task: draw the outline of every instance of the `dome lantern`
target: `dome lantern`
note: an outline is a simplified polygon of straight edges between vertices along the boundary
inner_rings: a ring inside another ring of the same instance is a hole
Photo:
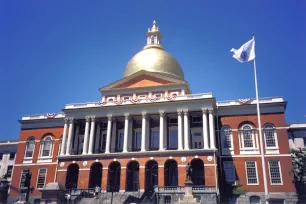
[[[147,37],[147,43],[143,50],[137,53],[128,63],[126,67],[123,75],[126,77],[131,75],[139,71],[144,70],[151,72],[158,73],[172,77],[184,80],[184,74],[182,69],[178,61],[161,46],[161,41],[162,35],[159,29],[156,25],[156,21],[153,21],[153,25],[151,29],[150,27],[146,35]]]

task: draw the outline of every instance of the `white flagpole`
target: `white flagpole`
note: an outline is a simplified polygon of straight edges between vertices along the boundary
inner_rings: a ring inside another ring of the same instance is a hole
[[[258,91],[257,79],[256,62],[256,56],[254,59],[254,66],[255,84],[256,94],[257,108],[258,126],[259,135],[260,139],[260,145],[261,157],[263,172],[264,187],[265,193],[266,199],[268,195],[267,177],[266,172],[266,168],[264,154],[263,142],[262,131],[261,125],[260,112],[259,104]],[[252,36],[253,34],[254,43],[255,41],[255,36],[253,32]]]

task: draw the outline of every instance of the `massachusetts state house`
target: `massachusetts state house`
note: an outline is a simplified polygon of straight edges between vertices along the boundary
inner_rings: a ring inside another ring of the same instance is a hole
[[[16,163],[13,169],[12,180],[9,196],[9,202],[15,201],[22,197],[25,186],[25,175],[31,172],[29,199],[31,203],[55,203],[52,190],[58,190],[58,200],[68,200],[75,203],[92,203],[94,199],[106,203],[177,203],[183,195],[186,177],[186,164],[190,164],[192,168],[193,196],[203,203],[236,203],[296,203],[295,190],[290,172],[292,168],[285,119],[286,101],[281,97],[259,98],[263,137],[259,138],[255,99],[238,99],[218,102],[212,93],[192,93],[183,71],[177,59],[167,52],[161,43],[162,35],[154,21],[146,36],[146,46],[127,63],[122,78],[99,89],[101,96],[99,101],[64,105],[62,112],[56,113],[24,116],[20,121],[21,129],[17,150]],[[262,140],[264,149],[259,148]],[[65,196],[59,199],[62,192]]]

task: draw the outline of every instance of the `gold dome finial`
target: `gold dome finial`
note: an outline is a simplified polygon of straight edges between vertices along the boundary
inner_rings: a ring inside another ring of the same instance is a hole
[[[153,32],[158,31],[158,27],[156,25],[156,21],[154,19],[153,24],[153,25],[150,31]]]

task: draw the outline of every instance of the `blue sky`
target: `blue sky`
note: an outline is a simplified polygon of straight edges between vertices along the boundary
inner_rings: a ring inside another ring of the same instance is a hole
[[[253,31],[256,35],[256,52],[260,97],[283,96],[288,102],[286,117],[287,122],[306,122],[306,53],[305,49],[306,41],[306,1],[301,0],[293,1],[242,1],[165,1],[161,0],[149,1],[93,1],[62,1],[58,0],[46,1],[0,1],[0,77],[1,97],[0,140],[9,139],[18,139],[20,130],[19,119],[24,115],[41,113],[60,112],[64,104],[100,100],[99,88],[121,78],[128,60],[146,44],[145,33],[155,19],[163,35],[162,44],[180,62],[185,74],[185,78],[190,84],[193,93],[213,92],[217,100],[224,100],[255,97],[253,63],[241,64],[232,57],[229,49],[238,48],[250,38]]]

